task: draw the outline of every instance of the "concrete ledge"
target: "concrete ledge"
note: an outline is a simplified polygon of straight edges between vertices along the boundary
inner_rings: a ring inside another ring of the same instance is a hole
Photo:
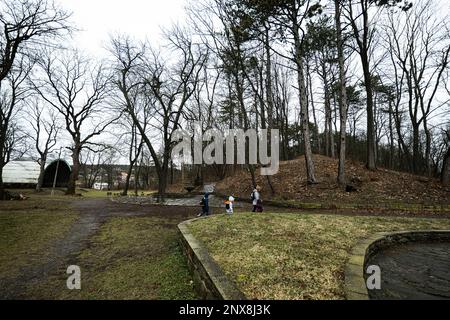
[[[390,233],[378,233],[362,241],[352,249],[351,254],[345,268],[345,292],[348,300],[369,300],[369,296],[364,275],[368,261],[377,253],[382,250],[391,246],[410,242],[423,241],[446,241],[450,240],[450,230],[431,230],[427,231],[406,231]]]
[[[188,227],[193,222],[200,219],[194,219],[178,224],[178,230],[179,230],[182,248],[187,260],[190,271],[194,278],[194,287],[201,297],[206,300],[247,300],[244,295],[225,275],[214,259],[210,255],[205,246],[193,236]]]

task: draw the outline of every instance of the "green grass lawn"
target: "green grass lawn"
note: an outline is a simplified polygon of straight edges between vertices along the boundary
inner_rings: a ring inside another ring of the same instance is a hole
[[[58,199],[63,200],[72,198],[65,195],[65,189],[61,188],[55,189],[53,197],[51,194],[53,189],[47,188],[38,193],[33,189],[15,189],[9,190],[15,193],[19,193],[24,195],[32,199]],[[77,188],[76,193],[81,195],[84,198],[107,198],[110,191],[113,194],[122,193],[122,190],[115,190],[111,191],[90,189],[82,188]],[[146,195],[155,193],[155,191],[143,190],[138,190],[139,197],[143,192],[145,196]],[[135,194],[133,190],[129,190],[129,195],[131,196]]]
[[[54,241],[63,237],[77,218],[77,214],[71,208],[67,202],[59,200],[32,199],[25,201],[10,201],[0,202],[0,278],[9,278],[17,275],[21,267],[27,264],[33,264],[47,254],[47,249]]]
[[[66,276],[62,271],[60,276],[51,277],[38,287],[30,288],[30,296],[45,297],[51,299],[58,299],[127,300],[132,299],[143,300],[174,299],[197,299],[190,274],[178,243],[178,236],[175,228],[165,219],[150,217],[130,217],[126,218],[113,218],[102,226],[99,233],[91,240],[89,247],[81,252],[73,260],[81,269],[81,276],[82,290],[69,291],[66,287]]]
[[[104,198],[108,197],[108,193],[110,192],[113,194],[122,193],[123,191],[124,190],[119,190],[107,191],[103,190],[87,189],[77,189],[77,193],[81,194],[83,197],[90,198]],[[142,190],[138,190],[138,196],[141,196],[142,194],[147,195],[155,193],[155,191]],[[130,189],[128,193],[128,195],[133,196],[135,195],[135,191]]]
[[[101,225],[99,229],[85,244],[80,252],[75,252],[69,256],[61,258],[61,270],[49,270],[49,274],[43,279],[28,285],[21,294],[27,299],[197,299],[186,263],[179,245],[176,225],[180,222],[178,218],[152,217],[110,217]],[[0,202],[0,282],[13,280],[21,277],[24,266],[40,266],[50,255],[50,249],[55,242],[65,238],[81,213],[71,204],[75,201],[84,201],[85,197],[78,199],[58,194],[53,198],[46,194],[37,195],[30,192],[26,201],[10,201]],[[67,275],[65,267],[74,264],[81,267],[82,291],[69,291],[66,286]]]
[[[206,245],[211,254],[231,280],[235,281],[237,285],[249,299],[344,299],[344,269],[351,249],[362,239],[377,232],[426,229],[450,229],[450,219],[433,219],[345,216],[310,214],[255,214],[245,213],[232,216],[221,215],[197,221],[189,226],[194,235]]]

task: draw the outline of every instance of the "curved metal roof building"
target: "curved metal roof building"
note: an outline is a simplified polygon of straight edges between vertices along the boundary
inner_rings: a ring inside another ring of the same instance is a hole
[[[3,168],[3,172],[2,176],[4,184],[31,185],[35,185],[37,184],[40,172],[40,168],[39,164],[35,161],[31,160],[14,160],[16,161],[11,161]],[[51,161],[47,161],[46,167],[45,171],[51,171],[55,172],[55,164],[59,160],[55,160]],[[60,161],[66,165],[59,167],[58,172],[62,170],[69,171],[71,167],[69,163],[62,159]],[[63,175],[58,174],[61,178],[67,176],[67,174]],[[60,182],[60,178],[58,178],[58,183]]]

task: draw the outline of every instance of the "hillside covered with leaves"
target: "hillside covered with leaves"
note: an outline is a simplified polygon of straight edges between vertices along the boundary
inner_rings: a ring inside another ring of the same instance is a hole
[[[297,200],[301,202],[346,203],[398,203],[443,204],[450,204],[450,190],[443,187],[438,180],[390,170],[380,169],[373,171],[368,171],[363,163],[347,161],[348,179],[348,184],[357,190],[348,193],[344,188],[339,186],[336,179],[336,172],[339,160],[319,155],[314,155],[315,168],[318,184],[308,186],[303,156],[291,161],[281,162],[279,174],[269,177],[276,193],[272,195],[267,177],[261,176],[259,170],[256,170],[257,183],[262,187],[262,199],[283,200]],[[232,194],[239,197],[246,198],[250,197],[252,190],[251,175],[246,171],[241,171],[217,184],[216,191],[222,194]]]

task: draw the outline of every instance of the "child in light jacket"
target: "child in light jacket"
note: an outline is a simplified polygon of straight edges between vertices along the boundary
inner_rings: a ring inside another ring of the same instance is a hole
[[[231,215],[232,213],[233,215],[233,207],[235,199],[233,196],[231,196],[225,201],[226,207],[226,213]]]

